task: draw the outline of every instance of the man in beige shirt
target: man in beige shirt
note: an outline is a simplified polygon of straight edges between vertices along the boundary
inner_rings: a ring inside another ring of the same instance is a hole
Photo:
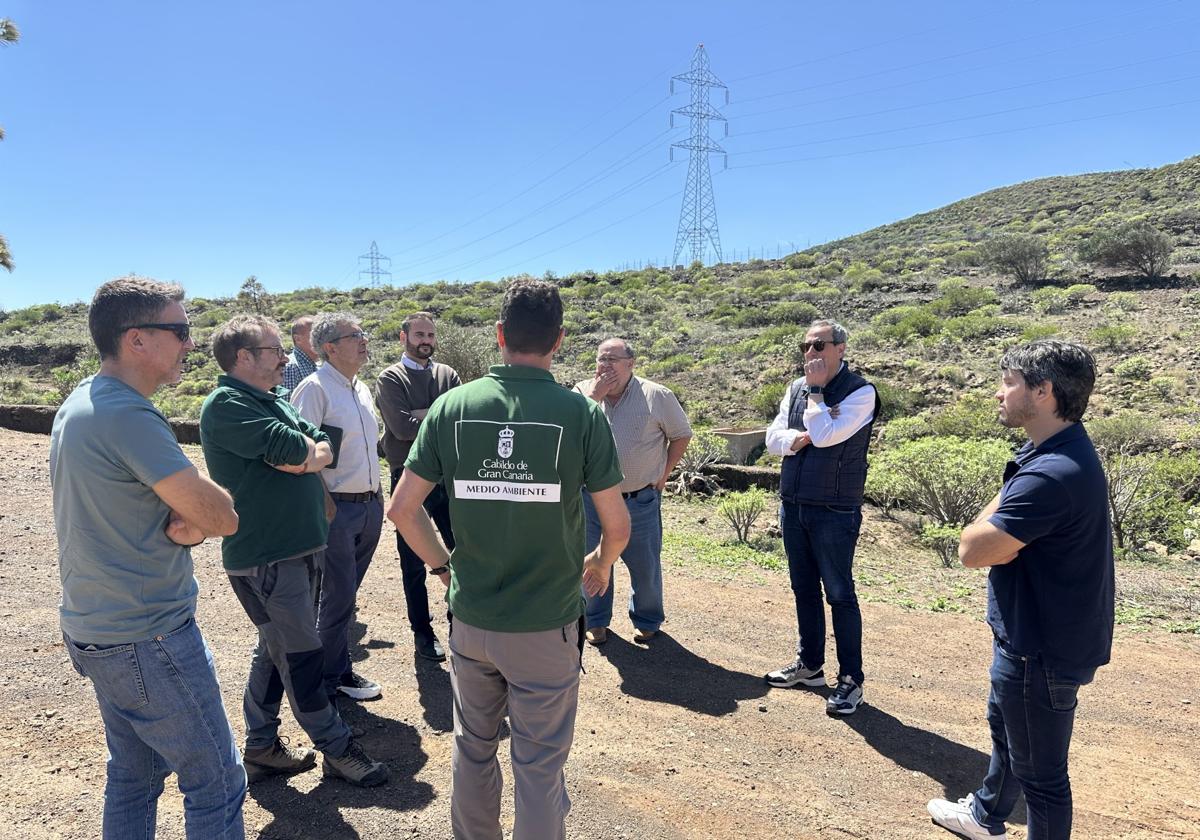
[[[621,558],[630,572],[631,588],[628,612],[635,629],[633,641],[645,643],[656,635],[664,619],[662,574],[660,559],[662,543],[661,494],[671,472],[686,449],[693,432],[676,396],[665,386],[634,376],[635,356],[632,346],[623,338],[610,338],[599,344],[595,377],[577,383],[574,389],[599,403],[611,425],[624,478],[620,488],[631,518],[631,536]],[[606,591],[586,598],[586,638],[593,646],[605,642],[612,615],[613,585],[611,577]],[[584,491],[588,552],[599,543],[600,523],[588,493]]]

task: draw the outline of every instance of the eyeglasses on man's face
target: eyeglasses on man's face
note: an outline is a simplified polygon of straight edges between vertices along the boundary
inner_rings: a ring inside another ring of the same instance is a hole
[[[808,352],[810,348],[816,352],[822,352],[827,345],[836,345],[840,343],[830,340],[820,339],[816,339],[811,341],[805,341],[800,344],[802,352]]]
[[[148,329],[163,330],[172,332],[180,343],[186,343],[190,337],[190,324],[186,322],[171,322],[167,323],[146,323],[130,325],[124,328],[123,331],[134,329]]]
[[[632,356],[616,356],[604,355],[597,357],[596,362],[604,364],[611,364],[632,358]]]
[[[277,358],[281,359],[286,357],[286,351],[281,345],[275,345],[271,346],[257,346],[244,348],[256,353],[260,352],[269,351],[275,354]]]
[[[330,343],[336,343],[346,339],[351,339],[359,341],[366,341],[370,338],[369,333],[360,330],[342,335],[330,340]]]

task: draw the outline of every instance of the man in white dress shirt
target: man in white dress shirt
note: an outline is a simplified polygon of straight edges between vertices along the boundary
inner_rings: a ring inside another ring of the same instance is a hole
[[[791,383],[767,432],[767,451],[784,457],[780,485],[782,531],[796,605],[799,640],[794,661],[764,677],[774,687],[824,686],[825,622],[822,588],[831,608],[839,669],[836,687],[827,701],[826,712],[832,715],[853,715],[863,697],[862,623],[852,575],[852,562],[862,520],[861,511],[867,468],[867,452],[872,426],[881,409],[876,389],[843,362],[848,333],[838,322],[824,319],[811,323],[803,343],[805,375]]]
[[[330,526],[318,610],[318,629],[325,655],[324,673],[326,693],[335,698],[339,693],[358,700],[377,698],[382,692],[379,685],[352,670],[349,652],[349,626],[355,611],[357,591],[367,571],[380,538],[383,514],[378,453],[379,428],[370,389],[356,377],[368,359],[368,337],[357,319],[348,312],[318,315],[312,326],[313,345],[325,363],[298,384],[290,400],[305,419],[329,433],[336,452],[335,463],[320,472],[338,510]]]

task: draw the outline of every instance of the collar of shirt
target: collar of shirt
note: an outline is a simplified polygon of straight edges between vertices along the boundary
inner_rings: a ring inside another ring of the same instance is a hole
[[[406,352],[404,352],[401,357],[401,362],[403,366],[409,369],[423,371],[428,370],[432,365],[432,360],[428,360],[424,366],[417,361],[410,358]]]
[[[262,390],[233,376],[226,374],[218,375],[217,386],[226,386],[231,387],[249,394],[263,401],[272,401],[280,399],[281,395],[277,392],[278,386],[274,387],[269,391]]]
[[[352,389],[356,387],[357,381],[357,376],[353,379],[348,378],[338,370],[332,364],[327,363],[318,370],[318,375],[332,380],[332,382],[348,387]]]
[[[550,372],[544,369],[531,366],[519,365],[494,365],[489,368],[488,376],[503,379],[541,379],[556,382]]]
[[[640,380],[634,375],[632,375],[629,381],[615,403],[612,402],[606,397],[600,401],[602,409],[606,414],[610,411],[615,411],[624,401],[632,389],[641,389],[642,385]]]
[[[331,492],[363,492],[380,489],[378,460],[376,452],[378,429],[370,392],[357,378],[351,380],[330,364],[320,366],[315,374],[328,401],[322,421],[316,425],[333,425],[342,429],[342,438],[337,467],[324,469],[321,474]]]
[[[1086,435],[1084,427],[1082,422],[1075,422],[1045,440],[1039,445],[1035,447],[1031,441],[1027,441],[1019,450],[1015,459],[1019,463],[1023,464],[1036,454],[1043,454],[1059,448]]]

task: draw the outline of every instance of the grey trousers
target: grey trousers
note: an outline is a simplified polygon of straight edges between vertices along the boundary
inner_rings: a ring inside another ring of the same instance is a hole
[[[321,641],[316,629],[313,588],[318,571],[316,554],[259,567],[252,575],[231,575],[229,579],[240,602],[258,630],[259,638],[252,659],[243,701],[248,750],[266,747],[274,743],[280,723],[279,714],[283,692],[287,692],[289,704],[296,719],[318,750],[336,756],[343,755],[349,742],[350,732],[325,693],[322,676],[324,657]]]
[[[515,823],[512,840],[565,840],[565,818],[570,808],[563,770],[573,739],[581,664],[578,622],[541,632],[507,633],[480,629],[453,618],[451,626],[449,659],[454,709],[451,815],[455,840],[502,840],[500,821],[501,774],[497,754],[501,724],[507,712],[511,731],[511,756],[514,779]]]

